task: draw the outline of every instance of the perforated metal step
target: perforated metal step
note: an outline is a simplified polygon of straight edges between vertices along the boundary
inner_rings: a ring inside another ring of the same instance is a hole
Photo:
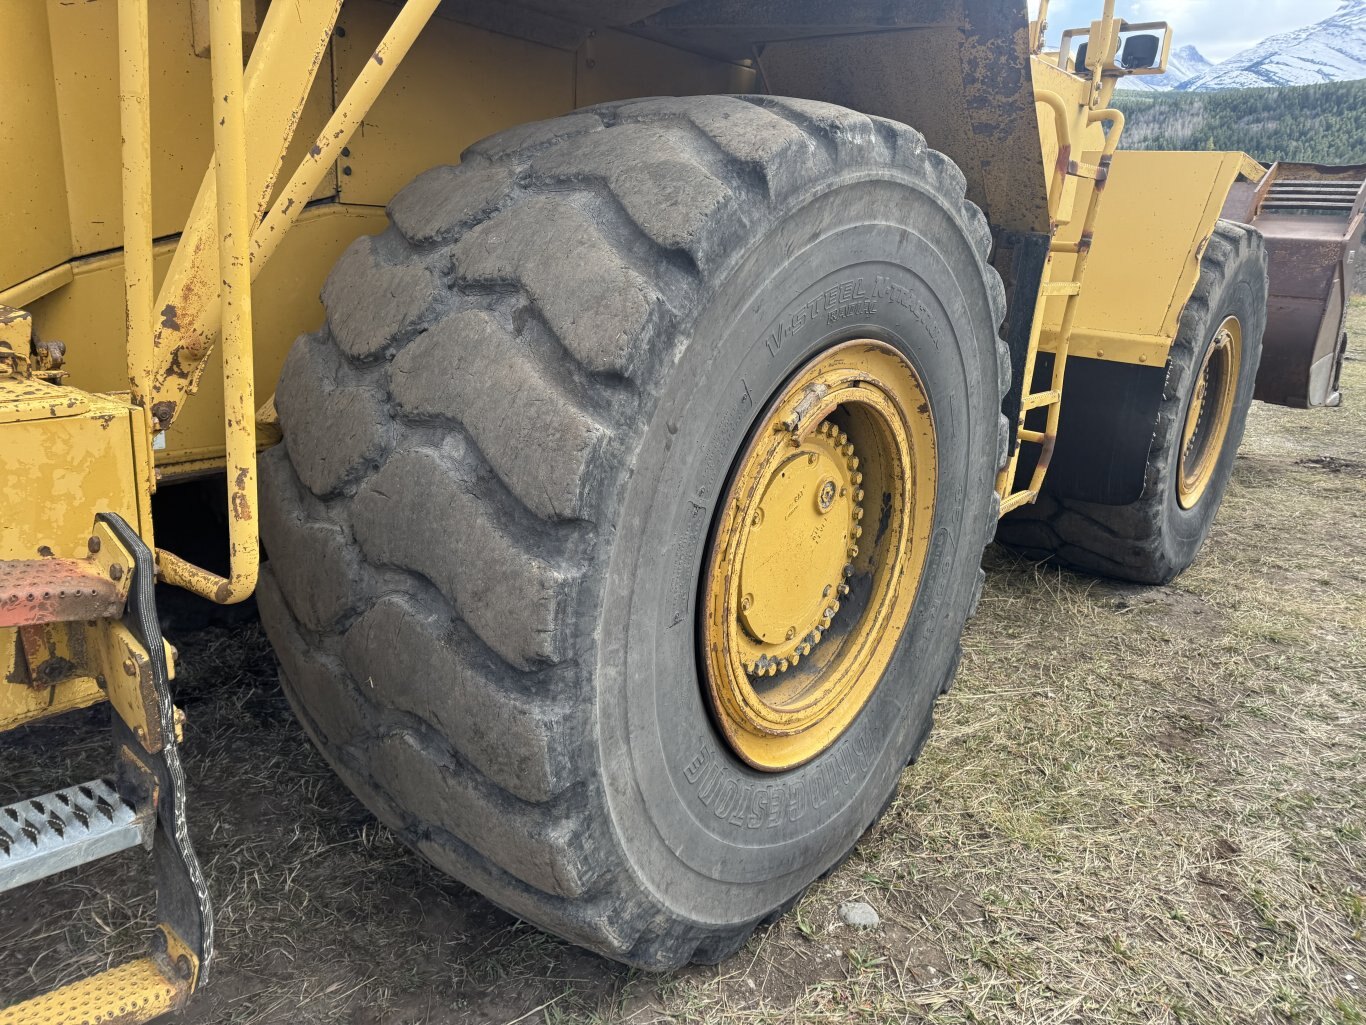
[[[123,800],[107,780],[97,780],[0,807],[0,892],[144,843],[153,825],[154,810],[150,806],[140,810]]]

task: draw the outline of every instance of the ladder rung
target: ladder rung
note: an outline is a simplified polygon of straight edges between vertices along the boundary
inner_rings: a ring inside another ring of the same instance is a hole
[[[1280,181],[1273,183],[1271,191],[1296,190],[1319,190],[1323,189],[1338,190],[1346,189],[1357,190],[1366,185],[1366,181],[1337,181],[1325,180],[1323,181]]]
[[[1024,398],[1022,409],[1027,410],[1033,410],[1056,404],[1061,401],[1061,392],[1055,390],[1030,394]]]
[[[1047,435],[1043,432],[1025,429],[1021,429],[1018,435],[1020,442],[1032,443],[1042,445],[1047,442]]]
[[[1037,492],[1028,490],[1013,493],[1002,502],[1000,515],[1003,516],[1010,512],[1036,501],[1038,496]]]
[[[1099,165],[1073,161],[1069,166],[1069,174],[1075,177],[1092,180],[1104,180],[1107,171]]]
[[[96,780],[33,799],[23,800],[0,808],[0,892],[4,891],[141,844],[154,817],[151,806],[139,811],[122,799],[106,780]]]
[[[1080,294],[1081,282],[1073,281],[1049,283],[1045,284],[1041,291],[1041,296],[1048,297],[1072,296]]]
[[[1269,199],[1263,205],[1263,209],[1326,209],[1348,211],[1352,209],[1355,204],[1354,198],[1339,200],[1317,199]]]

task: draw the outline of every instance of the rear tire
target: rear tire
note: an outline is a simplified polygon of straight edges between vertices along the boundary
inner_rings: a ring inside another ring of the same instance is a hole
[[[951,680],[963,623],[981,593],[981,549],[995,528],[994,473],[1002,461],[1003,289],[986,261],[991,236],[956,167],[908,128],[817,102],[721,97],[617,103],[505,132],[471,148],[461,166],[424,173],[390,204],[391,229],[350,247],[324,288],[328,326],[294,344],[276,393],[285,442],[264,457],[262,617],[283,665],[285,688],[307,731],[357,795],[420,853],[511,912],[604,955],[650,969],[721,960],[843,856],[880,813],[929,726],[932,702]],[[932,542],[918,595],[889,670],[855,723],[823,755],[784,773],[757,772],[734,756],[710,719],[699,676],[696,619],[700,567],[731,466],[761,410],[803,361],[846,338],[876,338],[894,345],[925,379],[941,442]]]
[[[1267,260],[1263,238],[1254,228],[1220,220],[1203,258],[1199,283],[1184,312],[1170,356],[1168,375],[1140,498],[1129,505],[1104,505],[1051,495],[1046,484],[1038,502],[1009,514],[1000,524],[997,540],[1033,558],[1052,561],[1079,571],[1144,584],[1168,584],[1188,568],[1207,539],[1231,475],[1252,400],[1266,322]],[[1223,323],[1236,317],[1241,333],[1241,354],[1226,433],[1198,500],[1183,504],[1180,486],[1187,419],[1205,361]]]

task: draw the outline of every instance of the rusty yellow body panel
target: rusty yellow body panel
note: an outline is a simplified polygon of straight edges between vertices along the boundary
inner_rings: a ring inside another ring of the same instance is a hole
[[[150,449],[139,426],[139,410],[113,397],[50,384],[37,380],[0,376],[0,430],[5,431],[0,449],[0,492],[11,498],[0,521],[0,558],[84,558],[95,512],[114,512],[151,534],[150,508],[146,500],[150,468]],[[50,472],[57,464],[64,468],[60,475]]]
[[[0,379],[0,493],[13,497],[0,520],[0,560],[86,559],[96,532],[95,513],[116,512],[151,535],[150,450],[140,410],[115,398],[10,375]],[[93,704],[104,697],[92,673],[79,672],[84,632],[77,636],[62,623],[43,637],[44,658],[72,668],[70,673],[40,674],[25,653],[16,627],[0,627],[0,730],[34,719]],[[62,473],[51,473],[53,464],[64,466]]]
[[[1120,152],[1115,155],[1098,216],[1090,262],[1070,340],[1070,355],[1138,364],[1162,365],[1179,326],[1180,315],[1198,280],[1200,260],[1233,184],[1250,169],[1242,153]],[[1048,299],[1041,351],[1055,351],[1062,317],[1061,299]],[[1059,231],[1061,241],[1079,242],[1081,226],[1075,222]],[[1066,278],[1076,257],[1058,253],[1059,272]],[[1081,202],[1094,184],[1080,180]]]

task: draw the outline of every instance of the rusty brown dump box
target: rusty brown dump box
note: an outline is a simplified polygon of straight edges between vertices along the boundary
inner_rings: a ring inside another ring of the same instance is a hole
[[[1366,206],[1366,165],[1336,167],[1278,162],[1258,185],[1233,190],[1224,216],[1255,225],[1265,236],[1270,260],[1270,290],[1263,358],[1257,382],[1256,399],[1275,404],[1299,407],[1332,406],[1340,403],[1339,380],[1346,349],[1345,316]]]

